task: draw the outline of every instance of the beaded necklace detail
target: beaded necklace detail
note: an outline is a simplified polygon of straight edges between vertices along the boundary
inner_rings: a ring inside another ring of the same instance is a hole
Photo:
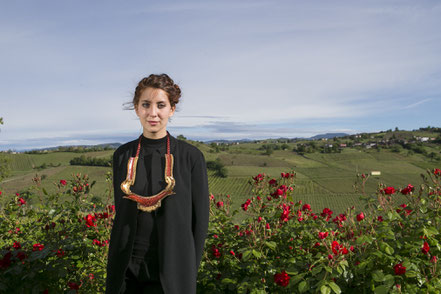
[[[175,193],[173,189],[175,185],[175,180],[173,176],[173,167],[174,159],[172,154],[170,154],[170,140],[168,130],[167,132],[167,152],[165,155],[165,181],[168,185],[162,191],[152,196],[142,196],[132,192],[129,188],[135,183],[136,173],[136,169],[140,151],[141,147],[141,143],[142,135],[140,135],[137,148],[136,157],[130,157],[128,162],[127,169],[127,175],[126,179],[121,184],[121,189],[127,196],[122,197],[137,202],[137,208],[143,211],[150,212],[158,209],[161,205],[161,201],[166,197]]]

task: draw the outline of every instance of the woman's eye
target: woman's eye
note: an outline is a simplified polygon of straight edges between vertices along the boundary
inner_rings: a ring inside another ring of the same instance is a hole
[[[164,108],[165,106],[165,104],[161,104],[163,103],[159,104],[158,103],[158,108]]]
[[[144,108],[148,108],[149,107],[149,103],[144,103],[142,105]]]

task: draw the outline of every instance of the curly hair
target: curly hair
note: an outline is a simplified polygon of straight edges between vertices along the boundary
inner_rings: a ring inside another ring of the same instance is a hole
[[[151,88],[160,89],[166,92],[170,103],[171,107],[173,107],[178,103],[181,96],[181,91],[180,87],[176,84],[174,82],[168,75],[163,73],[164,74],[151,74],[147,77],[143,78],[138,84],[135,90],[134,96],[132,101],[130,103],[130,109],[134,109],[136,105],[138,105],[140,97],[143,91],[147,88]]]

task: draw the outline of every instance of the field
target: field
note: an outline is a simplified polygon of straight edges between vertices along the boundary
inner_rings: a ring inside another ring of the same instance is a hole
[[[239,208],[241,203],[251,196],[251,186],[249,182],[253,176],[262,173],[275,177],[279,177],[281,172],[296,171],[294,199],[311,204],[316,211],[327,206],[337,212],[342,212],[348,207],[359,204],[359,194],[354,193],[353,187],[357,173],[364,173],[368,174],[372,171],[381,171],[381,177],[370,177],[366,185],[366,193],[375,193],[379,182],[399,188],[405,186],[410,183],[416,186],[422,183],[420,175],[428,168],[441,168],[441,161],[432,161],[420,154],[409,154],[404,151],[396,153],[385,150],[362,150],[346,148],[340,153],[327,154],[318,152],[299,155],[291,150],[296,145],[290,142],[287,149],[274,151],[271,155],[264,155],[260,143],[243,143],[229,146],[228,150],[216,152],[208,145],[198,142],[191,142],[203,152],[207,161],[219,159],[228,170],[228,178],[222,178],[215,176],[214,172],[209,171],[209,190],[215,195],[230,195],[234,206]],[[42,186],[49,191],[55,191],[56,185],[60,179],[70,179],[71,175],[77,173],[88,174],[91,180],[97,182],[92,191],[94,196],[101,198],[105,197],[108,186],[105,181],[106,175],[112,169],[108,167],[76,166],[69,166],[70,160],[83,154],[93,157],[110,157],[114,151],[101,151],[86,153],[58,152],[43,154],[6,154],[10,159],[12,170],[11,176],[0,183],[0,188],[4,195],[13,195],[17,192],[25,191],[32,183],[32,179],[37,175],[43,177]],[[47,168],[40,170],[36,168],[46,163]],[[430,148],[437,150],[435,146]]]

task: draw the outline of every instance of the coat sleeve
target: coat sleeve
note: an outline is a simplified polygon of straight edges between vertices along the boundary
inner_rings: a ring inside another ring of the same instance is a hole
[[[192,203],[192,226],[195,246],[196,254],[196,263],[198,269],[199,267],[203,252],[205,241],[207,235],[209,219],[209,197],[207,171],[205,160],[203,154],[199,150],[199,153],[192,168],[191,177]]]
[[[120,205],[120,201],[122,197],[122,192],[120,188],[119,177],[120,179],[120,174],[119,174],[121,171],[119,167],[119,158],[117,157],[121,156],[116,153],[118,152],[114,152],[113,157],[113,164],[112,162],[113,168],[113,178],[114,198],[115,212],[116,214],[119,210]]]

